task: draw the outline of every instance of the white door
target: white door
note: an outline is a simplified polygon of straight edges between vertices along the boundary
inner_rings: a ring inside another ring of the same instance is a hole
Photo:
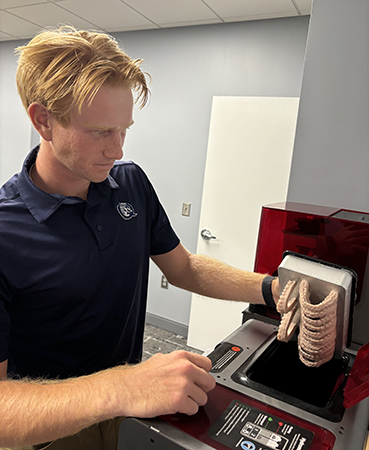
[[[212,107],[198,243],[197,253],[209,255],[236,267],[253,271],[261,208],[263,205],[286,200],[298,109],[298,98],[246,97],[214,97]],[[211,349],[242,323],[242,313],[247,304],[205,298],[194,294],[192,298],[189,326],[188,345],[201,350]],[[202,229],[208,229],[216,239],[204,239],[199,236]]]

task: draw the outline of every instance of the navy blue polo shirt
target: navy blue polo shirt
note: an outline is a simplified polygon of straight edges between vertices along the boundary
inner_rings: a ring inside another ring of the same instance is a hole
[[[23,166],[22,171],[7,182],[0,190],[0,361],[9,360],[9,371],[20,376],[69,377],[92,373],[124,362],[135,363],[141,359],[148,282],[149,256],[169,252],[179,244],[179,240],[172,228],[151,184],[142,170],[133,162],[118,162],[104,182],[91,184],[86,202],[80,198],[47,194],[36,187],[29,178],[28,171],[36,157],[37,148],[30,153]]]

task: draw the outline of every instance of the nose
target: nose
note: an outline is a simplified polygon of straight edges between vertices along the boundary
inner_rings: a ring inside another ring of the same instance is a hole
[[[105,154],[111,158],[113,158],[116,160],[120,160],[123,156],[123,147],[125,139],[126,134],[125,130],[121,132],[117,132],[113,134],[112,138],[108,144],[108,147],[105,153]]]
[[[115,160],[120,160],[123,156],[123,142],[122,145],[118,146],[116,146],[114,152],[114,156]]]

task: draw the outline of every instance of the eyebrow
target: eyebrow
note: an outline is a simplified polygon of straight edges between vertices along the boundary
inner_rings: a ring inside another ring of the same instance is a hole
[[[119,130],[119,127],[112,127],[100,125],[88,124],[84,124],[84,126],[90,129],[99,130],[97,131],[114,130]],[[127,129],[129,128],[134,124],[134,120],[133,120],[123,129]]]

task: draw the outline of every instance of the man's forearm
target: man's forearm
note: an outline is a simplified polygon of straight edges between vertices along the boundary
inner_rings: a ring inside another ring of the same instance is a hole
[[[215,385],[215,380],[209,373],[212,362],[204,356],[181,351],[165,355],[159,354],[142,363],[131,366],[121,366],[103,371],[87,376],[58,382],[16,381],[0,381],[0,447],[15,447],[52,441],[75,433],[95,423],[120,416],[153,417],[164,414],[182,413],[187,414],[195,414],[200,406],[207,402],[207,394]]]
[[[257,304],[264,304],[261,286],[265,275],[234,268],[213,258],[204,255],[188,254],[188,264],[174,283],[177,286],[198,294],[219,299],[239,301]],[[272,285],[272,290],[274,301],[277,302],[279,295],[279,285],[277,279]]]
[[[64,381],[39,382],[24,380],[20,381],[6,380],[0,382],[0,410],[1,414],[0,431],[0,446],[7,446],[11,447],[37,444],[50,441],[73,434],[93,424],[114,416],[110,409],[108,390],[102,379],[102,374],[88,376]]]

